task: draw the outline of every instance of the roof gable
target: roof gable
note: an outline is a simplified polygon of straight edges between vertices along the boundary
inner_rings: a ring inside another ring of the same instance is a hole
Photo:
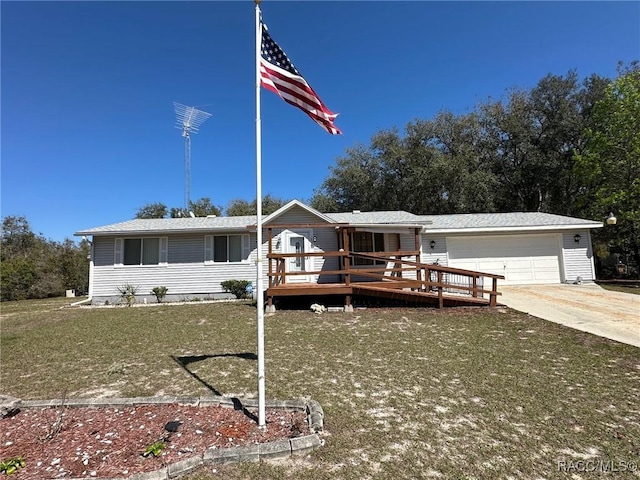
[[[263,225],[267,225],[271,223],[275,223],[278,218],[282,216],[296,207],[298,207],[304,210],[308,213],[316,217],[322,222],[331,223],[335,223],[335,221],[330,217],[303,203],[295,199],[294,199],[271,214],[265,217],[262,221]]]

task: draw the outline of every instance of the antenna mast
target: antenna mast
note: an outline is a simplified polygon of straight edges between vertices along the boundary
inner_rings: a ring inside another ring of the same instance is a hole
[[[182,135],[185,139],[184,155],[185,171],[185,210],[189,210],[190,198],[191,174],[191,143],[190,134],[198,132],[199,128],[212,114],[199,110],[192,106],[188,106],[173,102],[176,114],[176,128],[182,130]]]

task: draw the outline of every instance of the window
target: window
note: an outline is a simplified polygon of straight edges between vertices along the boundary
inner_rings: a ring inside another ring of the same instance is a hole
[[[249,235],[218,235],[205,237],[205,262],[210,263],[212,262],[217,263],[240,262],[244,260],[248,260],[249,252]]]
[[[352,252],[360,252],[364,253],[369,252],[382,252],[385,250],[384,245],[384,233],[360,232],[355,232],[350,235],[351,247]],[[361,258],[354,258],[353,265],[373,265],[375,261]],[[385,264],[385,261],[376,261],[375,264]]]
[[[168,244],[167,237],[144,237],[142,238],[128,238],[115,240],[115,253],[114,264],[118,265],[159,265],[167,262],[167,246]]]

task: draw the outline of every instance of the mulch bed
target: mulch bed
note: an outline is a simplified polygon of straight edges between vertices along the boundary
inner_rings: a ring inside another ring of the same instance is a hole
[[[65,407],[25,408],[14,415],[0,420],[0,462],[17,457],[23,458],[27,465],[9,477],[18,480],[39,480],[59,478],[104,478],[125,477],[135,474],[160,469],[171,463],[204,453],[210,447],[221,448],[257,444],[309,434],[305,412],[266,411],[267,429],[260,429],[254,419],[241,410],[217,406],[191,406],[172,404],[104,408]],[[146,449],[160,440],[165,445],[157,458],[153,454],[143,455]]]

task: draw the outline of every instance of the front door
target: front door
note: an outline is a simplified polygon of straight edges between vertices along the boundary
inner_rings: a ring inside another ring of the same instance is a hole
[[[306,282],[311,281],[310,276],[302,273],[310,270],[310,261],[309,257],[300,256],[292,257],[286,259],[286,271],[289,273],[296,273],[296,275],[287,275],[287,283]],[[302,254],[308,251],[310,246],[308,238],[309,231],[299,231],[295,232],[287,231],[285,245],[286,253],[291,253]]]

